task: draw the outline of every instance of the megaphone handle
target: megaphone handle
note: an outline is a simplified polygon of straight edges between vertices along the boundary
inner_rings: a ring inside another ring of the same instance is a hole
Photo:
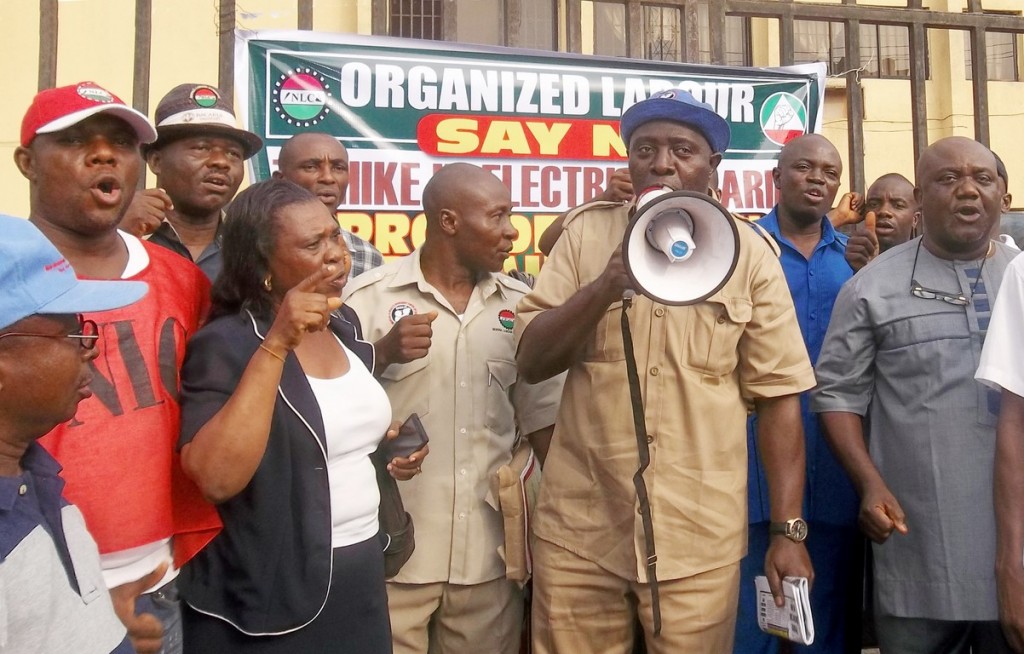
[[[643,402],[627,311],[628,305],[632,300],[633,292],[629,289],[623,293],[623,304],[620,321],[624,347],[628,382],[639,457],[639,467],[633,477],[633,482],[637,496],[644,534],[648,584],[650,589],[653,620],[653,635],[658,636],[661,630],[661,615],[656,567],[657,559],[650,502],[643,474],[650,463],[650,452],[646,432]]]

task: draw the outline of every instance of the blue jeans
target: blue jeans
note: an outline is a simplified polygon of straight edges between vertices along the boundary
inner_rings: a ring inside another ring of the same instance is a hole
[[[181,613],[176,581],[173,581],[150,593],[140,595],[136,602],[135,611],[136,615],[147,613],[154,615],[162,624],[164,629],[160,654],[182,654],[182,636]]]

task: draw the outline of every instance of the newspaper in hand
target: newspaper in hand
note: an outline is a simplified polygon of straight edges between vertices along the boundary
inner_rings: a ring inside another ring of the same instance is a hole
[[[759,576],[755,578],[758,623],[761,630],[767,633],[784,638],[803,645],[812,645],[814,638],[814,626],[809,601],[808,580],[802,577],[785,577],[783,581],[783,593],[786,601],[782,608],[777,607],[765,576]]]

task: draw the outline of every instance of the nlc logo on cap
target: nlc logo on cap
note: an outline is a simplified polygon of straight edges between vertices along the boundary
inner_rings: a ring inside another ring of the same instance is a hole
[[[88,83],[84,83],[78,85],[76,90],[79,96],[87,100],[103,104],[108,104],[115,101],[114,97],[106,90],[94,85]]]
[[[220,97],[217,91],[211,87],[207,86],[197,86],[191,93],[191,97],[197,106],[204,108],[209,108],[216,105]]]

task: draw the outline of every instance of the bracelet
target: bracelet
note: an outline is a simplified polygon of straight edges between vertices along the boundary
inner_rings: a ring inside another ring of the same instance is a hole
[[[285,363],[285,358],[268,347],[261,343],[259,346],[259,349],[263,350],[269,354],[283,363]]]

